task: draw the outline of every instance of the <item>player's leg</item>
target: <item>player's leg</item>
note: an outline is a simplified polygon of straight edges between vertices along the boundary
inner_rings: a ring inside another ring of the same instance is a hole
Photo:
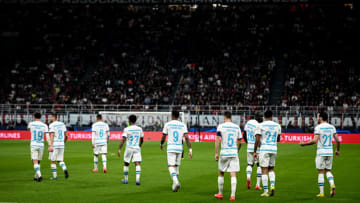
[[[261,190],[260,183],[261,183],[262,173],[261,166],[260,168],[259,162],[256,162],[257,168],[257,180],[255,190]]]
[[[98,172],[98,153],[99,155],[98,150],[98,146],[95,145],[94,150],[93,148],[94,156],[94,167],[93,172]]]
[[[168,165],[168,169],[173,182],[172,190],[175,192],[178,192],[175,189],[178,184],[178,181],[176,169],[176,163],[177,153],[169,152],[167,153]]]
[[[230,171],[231,181],[231,194],[230,201],[235,201],[236,188],[237,184],[237,180],[236,173],[240,171],[240,165],[238,157],[231,157],[230,165],[228,169],[229,173]]]
[[[254,162],[253,156],[253,152],[247,152],[247,159],[248,165],[246,169],[247,180],[246,184],[247,182],[247,188],[250,189],[251,187],[251,178],[252,170]]]
[[[324,159],[320,156],[317,156],[316,159],[316,167],[318,171],[318,184],[320,192],[317,196],[318,197],[324,197],[324,178],[325,166],[323,160]]]
[[[326,156],[325,165],[325,170],[328,181],[330,185],[330,195],[332,198],[335,194],[335,186],[334,177],[331,171],[332,166],[332,162],[333,158],[332,156],[330,157],[331,156],[327,157]]]
[[[140,185],[140,181],[141,169],[140,162],[135,162],[136,172],[136,185]]]
[[[260,195],[265,197],[269,196],[268,191],[268,170],[270,158],[268,153],[260,153],[259,158],[260,164],[262,171],[262,181],[264,189],[264,193]]]
[[[55,161],[51,161],[51,169],[53,177],[52,176],[51,180],[57,180],[57,169],[56,162]]]
[[[179,175],[179,170],[181,162],[182,156],[180,153],[176,153],[175,168],[176,176],[178,180],[177,184],[176,185],[175,190],[178,191],[181,185],[180,186]]]
[[[218,173],[218,188],[219,192],[213,196],[218,199],[223,199],[223,193],[224,177],[224,173],[228,167],[228,165],[227,158],[222,157],[220,156],[218,163],[219,172]]]
[[[270,185],[270,196],[274,196],[275,186],[275,174],[274,170],[276,157],[276,154],[269,154],[270,158],[269,161],[270,159],[269,166],[269,171],[268,175],[269,173]]]
[[[69,176],[69,175],[66,165],[64,161],[64,148],[58,148],[57,151],[56,155],[56,159],[58,162],[60,166],[64,172],[65,178],[68,178]]]
[[[103,173],[106,173],[107,171],[107,156],[106,158],[107,150],[107,145],[102,145],[101,148],[102,157],[103,169]]]
[[[31,158],[32,160],[35,173],[35,176],[34,180],[36,181],[40,181],[39,182],[42,180],[40,169],[40,160],[39,162],[40,156],[40,148],[33,148],[32,146],[31,151]],[[41,177],[41,180],[40,179]]]
[[[122,183],[127,184],[128,184],[128,180],[129,166],[130,161],[131,163],[132,155],[132,150],[128,148],[126,148],[124,156],[124,166],[123,170],[124,174],[124,180],[123,178]]]

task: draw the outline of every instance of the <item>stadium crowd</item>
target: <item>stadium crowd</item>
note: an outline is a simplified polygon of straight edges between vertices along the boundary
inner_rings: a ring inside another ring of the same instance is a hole
[[[7,58],[6,66],[1,75],[0,103],[110,104],[157,105],[163,104],[206,105],[269,105],[271,95],[271,87],[278,70],[277,64],[280,60],[286,67],[283,96],[279,104],[285,105],[345,105],[349,106],[360,105],[359,84],[360,73],[353,65],[353,41],[357,29],[355,12],[348,8],[334,8],[303,4],[295,5],[290,4],[278,6],[243,6],[208,8],[200,6],[196,9],[176,7],[131,7],[109,5],[100,7],[85,5],[41,7],[41,5],[29,7],[0,7],[3,30],[1,37],[3,44],[1,51]]]

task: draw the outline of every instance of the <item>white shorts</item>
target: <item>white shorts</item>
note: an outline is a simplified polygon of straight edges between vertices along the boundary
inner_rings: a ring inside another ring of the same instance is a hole
[[[333,156],[317,156],[315,160],[317,170],[318,169],[330,169],[328,170],[332,169],[332,166]]]
[[[240,167],[239,158],[237,157],[221,157],[220,155],[219,164],[219,171],[224,172],[238,172],[240,171]]]
[[[141,154],[141,150],[139,149],[130,148],[126,148],[124,156],[124,162],[129,163],[132,161],[133,162],[141,162],[142,160]]]
[[[107,144],[103,145],[95,145],[95,148],[92,150],[94,150],[94,154],[96,155],[101,154],[106,154],[107,152]]]
[[[42,148],[35,147],[31,147],[31,159],[34,160],[42,160],[43,152],[44,149]]]
[[[182,153],[172,152],[167,152],[167,154],[168,166],[173,165],[180,166]]]
[[[254,152],[247,152],[247,159],[248,165],[254,165],[258,163],[258,159],[254,161],[254,160],[253,156]]]
[[[53,148],[53,152],[50,152],[49,155],[49,159],[52,161],[63,161],[64,159],[64,148]]]
[[[259,162],[261,167],[274,167],[275,165],[276,158],[276,154],[274,153],[266,153],[260,152],[259,157]]]

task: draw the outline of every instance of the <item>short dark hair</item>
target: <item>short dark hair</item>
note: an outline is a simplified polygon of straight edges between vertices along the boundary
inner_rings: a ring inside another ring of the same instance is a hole
[[[134,115],[130,115],[129,117],[129,121],[132,123],[135,123],[137,119],[138,118]]]
[[[56,117],[57,116],[56,112],[50,112],[49,116],[50,115]]]
[[[173,110],[171,114],[174,118],[178,119],[179,117],[179,112],[177,110]]]
[[[320,112],[319,113],[319,117],[321,117],[323,121],[328,121],[328,116],[327,112],[323,111],[322,111]]]
[[[101,114],[97,114],[96,118],[99,120],[103,119],[102,118],[102,115]]]
[[[256,113],[255,111],[254,119],[258,121],[258,122],[262,122],[263,121],[263,117],[261,113],[262,112],[257,111]]]
[[[34,115],[35,118],[37,119],[41,119],[41,113],[39,112],[35,112]]]
[[[231,112],[229,111],[225,111],[224,113],[224,117],[230,119],[232,116]]]
[[[266,110],[264,114],[264,117],[267,118],[271,118],[273,116],[273,112],[270,110]]]

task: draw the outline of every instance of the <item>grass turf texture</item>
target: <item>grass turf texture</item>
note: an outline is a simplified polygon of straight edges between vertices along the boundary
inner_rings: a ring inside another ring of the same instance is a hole
[[[65,159],[70,175],[69,179],[65,180],[62,169],[57,165],[58,181],[50,181],[51,174],[50,163],[48,159],[48,154],[45,150],[41,165],[41,170],[44,181],[39,183],[33,181],[34,172],[30,157],[29,141],[1,141],[0,143],[0,202],[128,202],[211,202],[228,201],[230,194],[230,178],[228,173],[225,177],[224,194],[224,200],[216,200],[213,196],[217,191],[217,164],[214,160],[214,143],[193,143],[194,160],[189,160],[185,146],[185,157],[180,168],[180,179],[182,186],[179,192],[175,193],[171,191],[171,179],[167,167],[166,152],[160,150],[159,142],[145,142],[142,151],[143,158],[141,180],[141,186],[135,186],[135,168],[132,163],[129,170],[129,184],[125,185],[120,182],[123,177],[123,165],[122,158],[117,157],[117,148],[120,141],[112,141],[108,147],[108,173],[103,175],[100,158],[98,173],[92,173],[93,165],[93,158],[91,144],[87,141],[70,141],[66,144]],[[340,157],[334,158],[333,171],[337,188],[335,198],[329,198],[329,185],[325,176],[325,198],[320,199],[315,196],[320,192],[317,185],[317,172],[315,168],[315,154],[316,146],[302,147],[296,144],[279,144],[275,170],[276,176],[276,187],[275,196],[266,198],[259,196],[263,191],[254,191],[256,167],[253,169],[252,182],[253,188],[249,191],[246,187],[246,144],[243,144],[240,154],[241,171],[238,175],[238,180],[236,197],[239,202],[330,202],[358,202],[360,195],[356,188],[360,181],[360,177],[357,172],[360,167],[360,145],[342,145]]]

